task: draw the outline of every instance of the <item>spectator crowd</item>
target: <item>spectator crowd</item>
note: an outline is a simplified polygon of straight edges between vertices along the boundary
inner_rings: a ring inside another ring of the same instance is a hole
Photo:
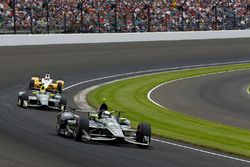
[[[89,33],[100,32],[143,32],[150,31],[154,32],[173,31],[189,31],[233,29],[245,29],[250,28],[250,0],[77,0],[0,0],[0,33],[8,32],[13,30],[16,25],[17,31],[31,33],[64,32],[85,32]]]

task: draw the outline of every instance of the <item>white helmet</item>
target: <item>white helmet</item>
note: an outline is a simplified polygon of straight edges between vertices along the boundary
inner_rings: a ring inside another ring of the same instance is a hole
[[[130,126],[131,124],[129,120],[127,119],[122,119],[120,120],[121,124],[121,125],[125,125]]]
[[[111,118],[111,113],[108,111],[103,111],[102,114],[102,118]]]
[[[45,76],[45,80],[50,80],[50,74],[48,72]]]

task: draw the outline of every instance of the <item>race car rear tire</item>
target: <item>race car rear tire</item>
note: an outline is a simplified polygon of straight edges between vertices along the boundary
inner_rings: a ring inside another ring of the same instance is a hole
[[[32,79],[31,81],[30,79],[29,88],[30,89],[34,89],[35,85],[35,81]]]
[[[137,142],[144,143],[150,143],[151,137],[151,128],[150,124],[144,123],[140,123],[137,127],[136,140]],[[141,147],[143,147],[141,146],[143,145],[137,145]],[[144,147],[147,147],[148,145],[147,146],[142,146]]]
[[[61,93],[63,88],[63,86],[61,82],[60,81],[57,85],[57,89],[59,93]]]
[[[89,122],[88,118],[83,117],[79,117],[79,119],[77,121],[73,136],[75,141],[81,141],[82,139],[83,132],[81,131],[86,130],[84,131],[88,132],[89,126]]]
[[[67,103],[67,99],[63,97],[61,97],[60,100],[59,105],[61,110],[64,111],[66,110]]]

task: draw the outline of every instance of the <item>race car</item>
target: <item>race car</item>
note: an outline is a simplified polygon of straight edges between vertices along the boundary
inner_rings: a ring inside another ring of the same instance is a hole
[[[41,90],[39,91],[34,91],[30,92],[20,91],[18,94],[18,100],[17,104],[22,107],[24,108],[31,107],[39,107],[45,109],[50,108],[48,109],[53,109],[62,111],[66,110],[67,103],[66,98],[63,97],[58,93],[55,94],[51,92],[46,92],[45,90]]]
[[[44,86],[45,87],[47,91],[51,91],[53,92],[57,91],[61,93],[63,91],[64,85],[64,81],[62,80],[56,80],[56,81],[50,78],[50,74],[48,73],[47,73],[44,78],[37,77],[33,76],[30,81],[29,85],[29,89],[33,90],[34,89],[39,89],[43,84]]]
[[[142,147],[147,147],[150,145],[151,135],[151,128],[150,124],[144,123],[139,123],[136,129],[132,129],[129,120],[125,118],[120,117],[120,112],[117,117],[112,113],[108,111],[103,111],[101,115],[95,114],[91,114],[87,117],[83,117],[76,115],[70,111],[66,111],[58,114],[57,118],[56,131],[59,136],[65,136],[73,138],[77,141],[113,141],[121,143],[130,143],[135,144]]]

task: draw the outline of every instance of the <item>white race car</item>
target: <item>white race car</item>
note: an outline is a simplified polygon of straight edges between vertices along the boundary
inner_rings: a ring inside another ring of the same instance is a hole
[[[67,103],[66,98],[62,97],[61,96],[61,95],[57,93],[56,94],[49,92],[44,91],[46,90],[41,91],[34,91],[30,93],[22,91],[18,93],[18,100],[17,104],[22,107],[24,108],[31,107],[35,107],[55,109],[57,110],[64,111],[66,108]]]

